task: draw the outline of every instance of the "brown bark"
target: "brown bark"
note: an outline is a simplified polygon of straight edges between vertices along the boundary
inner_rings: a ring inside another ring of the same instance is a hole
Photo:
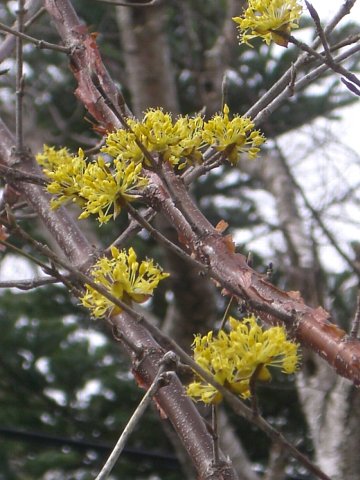
[[[174,115],[179,112],[176,89],[175,70],[170,57],[166,20],[166,3],[156,7],[141,11],[128,8],[116,8],[116,17],[118,21],[127,75],[126,85],[131,95],[133,109],[136,116],[141,116],[143,111],[150,107],[162,107]],[[164,267],[171,275],[169,281],[174,297],[167,310],[161,330],[176,341],[188,352],[195,332],[204,332],[212,328],[215,321],[216,308],[214,287],[207,278],[201,277],[197,268],[191,267],[171,251],[164,251]],[[255,473],[250,476],[251,466],[235,435],[229,436],[231,431],[228,427],[226,438],[230,440],[227,444],[223,441],[224,452],[228,453],[230,449],[243,452],[242,456],[231,456],[237,471],[241,473],[241,480],[253,480]],[[173,227],[160,215],[155,220],[157,228],[174,243],[178,243],[177,234]],[[193,477],[188,473],[189,465],[185,454],[179,454],[183,470],[189,478]],[[165,429],[176,451],[180,452],[180,446],[176,436],[168,434],[169,429]]]
[[[66,38],[66,43],[72,46],[71,66],[79,85],[76,93],[96,119],[100,123],[108,129],[119,121],[104,102],[100,102],[96,82],[100,82],[101,86],[114,102],[118,99],[117,93],[104,68],[92,36],[87,34],[86,29],[80,25],[71,4],[66,1],[48,1],[46,4],[48,11],[52,14],[59,31]],[[199,474],[199,478],[226,479],[234,479],[238,476],[221,454],[221,462],[217,465],[213,465],[213,453],[212,440],[201,417],[192,402],[184,393],[183,387],[174,374],[170,384],[159,391],[155,398],[163,413],[169,418],[188,452]],[[19,181],[15,187],[25,196],[56,239],[67,257],[75,265],[83,264],[93,252],[93,248],[89,245],[78,226],[66,214],[64,208],[53,212],[50,208],[49,196],[39,186]],[[142,386],[149,386],[155,377],[164,352],[145,328],[125,313],[112,320],[121,333],[126,345],[136,345],[136,352],[140,351],[141,358],[133,355],[134,369],[138,382]],[[5,164],[12,164],[11,150],[14,140],[5,126],[1,124],[0,159]],[[27,154],[15,165],[25,173],[41,174],[34,158]],[[97,77],[94,82],[94,71]]]
[[[360,381],[360,341],[352,339],[348,339],[345,332],[329,321],[330,315],[321,307],[314,309],[306,305],[298,292],[285,292],[268,283],[262,276],[248,267],[243,255],[231,253],[226,243],[197,209],[185,189],[173,176],[173,189],[178,188],[178,199],[182,199],[186,213],[203,237],[200,248],[197,244],[191,246],[198,258],[208,261],[215,280],[221,280],[223,286],[233,294],[247,301],[249,305],[261,318],[270,323],[284,322],[293,332],[297,339],[316,352],[330,364],[341,375],[351,379],[357,385]],[[117,98],[116,89],[103,66],[94,40],[77,22],[76,15],[67,1],[47,0],[46,5],[49,11],[53,16],[60,34],[64,37],[69,45],[80,47],[80,35],[83,48],[74,48],[71,56],[72,62],[83,67],[75,70],[79,84],[77,92],[98,121],[101,122],[109,108],[98,101],[98,96],[91,95],[97,88],[90,82],[94,67],[101,83],[112,98]],[[185,232],[190,237],[185,241],[190,241],[194,234],[188,224],[184,223],[177,213],[177,208],[173,207],[164,189],[158,182],[158,198],[150,198],[149,201],[155,201],[156,208],[164,214],[177,230],[182,239]],[[113,115],[110,111],[104,124],[108,124]],[[82,95],[83,90],[89,92],[89,95]],[[174,218],[178,218],[178,223],[174,225]]]
[[[158,187],[155,198],[153,189],[150,200],[153,204],[154,208],[158,209],[171,221],[177,220],[176,227],[180,238],[184,239],[186,245],[199,260],[207,264],[213,278],[231,294],[246,302],[249,308],[266,322],[272,324],[284,323],[291,333],[304,345],[313,350],[324,359],[341,375],[352,380],[356,386],[360,384],[360,342],[356,339],[349,338],[345,332],[329,320],[331,315],[321,307],[313,308],[305,304],[299,292],[295,291],[286,292],[277,288],[266,280],[263,276],[252,269],[247,265],[245,256],[233,252],[226,238],[222,237],[209,223],[192,202],[184,186],[182,186],[178,178],[173,178],[177,194],[181,199],[182,207],[187,209],[187,216],[196,227],[199,240],[192,242],[193,232],[190,226],[171,201],[162,186],[158,183]],[[157,179],[153,178],[154,184]]]

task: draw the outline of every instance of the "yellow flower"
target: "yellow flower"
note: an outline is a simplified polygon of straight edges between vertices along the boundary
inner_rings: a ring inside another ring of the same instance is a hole
[[[55,168],[64,163],[71,163],[73,156],[69,152],[67,148],[64,148],[57,150],[53,147],[51,147],[44,145],[43,149],[43,153],[37,154],[36,159],[38,163],[42,166],[45,173],[53,171]]]
[[[101,156],[96,161],[88,164],[84,174],[80,191],[80,195],[86,202],[83,208],[83,212],[79,218],[85,218],[92,214],[98,215],[99,224],[107,223],[110,218],[115,218],[120,213],[121,209],[126,203],[134,200],[140,196],[136,193],[148,184],[148,180],[141,176],[142,165],[124,161],[116,160],[114,162],[115,170],[110,170],[110,164],[105,162]],[[113,214],[108,214],[113,206]]]
[[[287,39],[276,33],[278,32],[290,35],[291,29],[298,28],[298,21],[302,11],[302,7],[298,4],[297,0],[249,0],[248,7],[240,17],[234,17],[233,19],[238,25],[240,33],[240,43],[244,43],[252,46],[248,41],[258,37],[262,38],[268,46],[272,40],[276,43],[282,46],[287,46]]]
[[[135,134],[129,131],[121,129],[107,135],[106,140],[106,145],[102,147],[101,151],[120,161],[128,160],[133,162],[138,163],[142,162],[144,155],[141,149],[136,142],[136,138]],[[128,124],[133,128],[137,123],[137,122],[128,118]]]
[[[142,166],[131,161],[120,159],[115,159],[112,165],[108,163],[100,156],[93,162],[86,162],[83,150],[79,148],[78,155],[71,155],[66,148],[57,151],[52,147],[44,146],[44,153],[37,155],[37,161],[43,166],[44,172],[51,181],[47,187],[48,192],[56,196],[51,201],[52,208],[57,208],[65,202],[71,200],[79,205],[83,211],[79,217],[81,219],[85,218],[92,214],[97,215],[100,224],[107,223],[111,217],[116,218],[125,204],[139,197],[138,192],[149,183],[147,179],[141,176]],[[112,209],[114,213],[109,213]]]
[[[109,154],[115,159],[130,160],[143,163],[148,169],[153,167],[151,160],[146,155],[146,151],[153,156],[155,163],[158,159],[168,161],[179,169],[182,169],[189,165],[203,161],[203,150],[210,146],[223,153],[235,165],[239,152],[247,152],[249,158],[255,158],[259,151],[259,147],[265,140],[259,130],[254,130],[254,125],[250,119],[241,117],[237,115],[230,121],[229,116],[229,109],[226,104],[222,115],[216,115],[206,123],[199,115],[192,118],[181,116],[174,122],[171,115],[159,109],[151,109],[146,112],[141,122],[128,118],[128,125],[131,130],[119,130],[108,135],[106,141],[106,145],[102,148],[102,152]],[[139,147],[139,143],[143,146],[143,150]]]
[[[278,326],[263,330],[253,315],[240,321],[230,316],[229,322],[231,329],[229,333],[221,331],[215,337],[212,331],[202,337],[198,334],[193,341],[194,360],[206,371],[213,375],[215,380],[243,398],[251,397],[250,386],[250,380],[256,369],[258,380],[265,381],[272,379],[268,367],[277,367],[287,374],[293,373],[297,370],[299,361],[298,348],[297,344],[287,340],[285,328]],[[219,403],[223,398],[216,388],[198,378],[187,387],[187,394],[195,400],[200,400],[205,403]]]
[[[161,268],[153,263],[153,260],[148,259],[139,263],[135,252],[132,247],[126,253],[126,250],[119,250],[115,247],[111,247],[112,258],[103,257],[98,260],[91,270],[91,275],[96,283],[105,287],[107,291],[117,298],[127,303],[131,303],[132,300],[138,303],[142,303],[150,297],[160,281],[170,275],[163,272]],[[81,299],[83,305],[91,310],[93,316],[99,317],[120,312],[120,308],[116,306],[109,300],[90,286],[86,284],[86,291],[84,295]]]
[[[159,154],[163,160],[167,160],[173,165],[179,165],[182,169],[186,164],[201,160],[202,156],[199,150],[202,142],[201,132],[203,121],[201,117],[190,118],[186,116],[180,117],[174,122],[170,114],[164,112],[160,109],[150,109],[145,114],[141,122],[129,118],[127,122],[131,131],[121,129],[108,135],[106,141],[106,145],[102,148],[102,152],[109,154],[114,158],[131,160],[136,163],[143,162],[147,167],[151,168],[152,164],[138,144],[139,141],[146,151],[155,156],[156,160]]]
[[[53,147],[49,147],[45,145],[43,153],[36,156],[37,161],[43,168],[44,172],[51,181],[47,187],[47,192],[57,196],[50,201],[53,209],[57,208],[65,202],[71,200],[81,205],[85,202],[79,197],[79,192],[86,167],[86,163],[83,150],[79,148],[78,155],[71,155],[66,148],[57,150]]]
[[[202,137],[205,142],[215,148],[215,149],[224,153],[232,164],[236,164],[240,152],[247,152],[250,159],[254,159],[260,150],[259,146],[265,141],[265,137],[261,134],[259,130],[253,130],[255,124],[248,118],[235,115],[231,121],[229,118],[229,107],[225,104],[223,110],[223,115],[216,115],[210,120],[204,124],[203,133]]]

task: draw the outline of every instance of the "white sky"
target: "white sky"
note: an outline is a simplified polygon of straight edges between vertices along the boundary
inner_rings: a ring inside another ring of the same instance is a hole
[[[312,4],[319,14],[321,19],[325,20],[332,17],[339,7],[344,3],[343,0],[310,0],[311,5]],[[354,15],[357,15],[360,19],[360,4],[358,0],[354,6],[352,10],[351,15],[354,19]]]

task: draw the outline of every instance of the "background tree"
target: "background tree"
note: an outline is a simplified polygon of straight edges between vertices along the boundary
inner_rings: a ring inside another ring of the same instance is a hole
[[[41,2],[27,1],[28,35],[54,43],[70,46],[67,56],[51,49],[38,51],[30,42],[24,45],[24,69],[26,76],[23,126],[25,143],[37,153],[44,143],[76,149],[94,147],[106,129],[120,125],[93,82],[96,73],[106,94],[114,103],[119,87],[133,113],[140,119],[145,109],[160,106],[173,113],[192,114],[203,109],[206,119],[221,109],[225,99],[233,113],[253,112],[269,141],[261,158],[251,163],[240,158],[237,169],[225,163],[190,185],[191,194],[212,226],[225,219],[230,225],[232,235],[238,240],[237,251],[247,253],[254,237],[276,238],[271,254],[254,251],[253,267],[264,274],[270,261],[275,267],[273,282],[278,288],[300,291],[307,305],[330,307],[336,325],[349,332],[355,309],[359,269],[355,243],[351,252],[329,229],[329,216],[338,204],[357,205],[356,183],[341,171],[346,181],[341,191],[323,197],[319,209],[313,208],[305,181],[297,173],[304,163],[301,155],[285,155],[281,136],[321,117],[332,116],[357,98],[339,82],[339,76],[309,56],[299,61],[299,50],[290,45],[287,49],[239,46],[233,16],[240,15],[245,1],[208,2],[205,12],[201,1],[159,2],[144,8],[114,7],[93,1],[72,2],[77,14],[93,33],[88,35],[67,1],[46,1],[44,15],[38,15]],[[33,290],[30,282],[21,284],[19,275],[12,286],[22,287],[30,292],[4,291],[1,296],[2,435],[1,460],[3,478],[93,478],[141,396],[130,374],[128,356],[121,353],[104,321],[93,322],[64,287],[49,284]],[[303,349],[303,367],[295,382],[280,377],[257,388],[263,416],[279,427],[300,450],[311,456],[331,478],[354,479],[360,471],[357,458],[351,453],[359,443],[357,423],[359,395],[354,385],[359,364],[338,371],[352,378],[353,382],[341,378],[319,355]],[[143,232],[120,245],[135,245],[140,257],[154,256],[172,276],[160,286],[147,308],[147,316],[189,353],[194,333],[215,328],[223,314],[228,299],[219,295],[213,282],[199,274],[198,266],[190,265]],[[124,213],[113,223],[99,228],[94,220],[77,222],[78,211],[52,211],[42,187],[15,177],[4,168],[3,221],[8,224],[5,203],[10,204],[22,228],[38,240],[49,245],[77,267],[94,260],[93,244],[104,249],[128,228],[129,221]],[[143,417],[138,431],[114,473],[115,478],[149,478],[153,473],[163,478],[195,477],[182,444],[194,458],[194,447],[175,436],[169,420],[160,420],[156,411]],[[311,478],[301,465],[288,457],[286,449],[225,409],[220,413],[222,450],[231,457],[239,478]],[[15,83],[14,36],[4,34],[0,55],[6,72],[1,78],[3,120],[15,131]],[[125,313],[115,323],[115,338],[121,333],[127,352],[136,343],[152,342],[148,329],[140,327]],[[287,70],[292,61],[296,67],[294,95],[274,95],[278,102],[260,107],[258,101]],[[34,163],[26,157],[15,165],[9,149],[17,142],[2,123],[1,161],[27,174],[34,173]],[[344,44],[340,52],[358,49],[358,27],[349,23],[332,31],[330,45]],[[284,312],[265,310],[267,295],[256,303],[247,291],[233,292],[247,308],[259,314],[264,320],[284,320]],[[167,392],[158,400],[181,436],[170,406],[172,402],[180,412],[178,423],[191,406],[176,390],[171,396]],[[199,440],[197,470],[202,471],[210,455],[211,439],[199,419],[194,429]],[[161,206],[155,219],[156,229],[177,244],[176,224],[171,224]],[[333,273],[331,262],[325,264],[322,253],[325,243],[336,249],[345,262],[342,273]],[[151,359],[135,371],[138,384],[149,384],[162,351],[156,350],[156,361]],[[340,330],[324,322],[324,333],[350,355],[358,352],[355,340],[336,343]],[[9,241],[38,259],[36,247],[13,232]],[[276,216],[269,220],[258,192],[268,192],[276,206]],[[320,79],[327,87],[318,94],[304,79],[323,67]],[[14,2],[5,2],[0,10],[3,24],[12,25],[14,21]],[[3,253],[3,265],[17,265],[18,254],[6,247]],[[95,46],[95,34],[102,56],[115,85],[103,68]],[[320,150],[323,140],[315,137],[305,148]],[[358,56],[350,55],[347,66],[353,72],[357,66]],[[358,168],[358,159],[353,154],[344,168]],[[337,17],[338,22],[354,2],[347,1]],[[304,20],[301,27],[314,29],[313,19]],[[210,262],[210,269],[222,277],[218,266]],[[167,435],[153,433],[159,424]],[[318,347],[302,338],[304,346]],[[35,276],[40,270],[29,266]]]

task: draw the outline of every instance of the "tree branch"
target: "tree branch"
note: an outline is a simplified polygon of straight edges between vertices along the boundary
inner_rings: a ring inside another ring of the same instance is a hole
[[[320,307],[313,309],[304,304],[300,294],[288,293],[278,289],[264,280],[262,276],[249,267],[243,255],[233,253],[226,242],[194,205],[189,196],[184,185],[175,178],[172,182],[177,190],[177,198],[182,198],[182,208],[186,213],[201,230],[201,238],[197,237],[165,191],[161,182],[156,175],[152,174],[152,193],[148,197],[149,203],[159,210],[178,231],[179,237],[186,247],[190,247],[197,259],[210,266],[212,277],[219,281],[223,287],[236,296],[244,299],[252,310],[269,323],[283,322],[293,331],[297,338],[324,358],[334,367],[339,374],[351,379],[356,384],[360,384],[360,342],[352,340],[345,343],[346,333],[329,321],[330,315]],[[96,73],[105,93],[111,92],[109,97],[116,105],[117,92],[103,66],[94,39],[89,40],[89,35],[80,28],[76,15],[68,1],[46,0],[46,6],[49,12],[54,18],[59,32],[67,42],[72,41],[77,42],[80,35],[84,44],[82,52],[73,49],[72,60],[82,67],[82,72],[76,69],[74,73],[79,82],[77,91],[80,98],[84,98],[83,91],[88,92],[89,81],[96,91],[99,92],[92,80],[93,70],[92,65],[96,59]],[[108,115],[104,120],[104,126],[109,125],[114,115],[105,104],[93,102],[93,97],[85,99],[87,108],[95,111],[94,116],[100,121],[103,115]],[[343,7],[340,14],[324,31],[328,34],[346,13]],[[347,8],[351,8],[355,1],[347,1]],[[119,120],[115,118],[115,124],[110,127],[118,125]],[[301,63],[306,59],[301,57]],[[89,48],[91,52],[85,53]],[[84,64],[86,58],[88,63]]]

